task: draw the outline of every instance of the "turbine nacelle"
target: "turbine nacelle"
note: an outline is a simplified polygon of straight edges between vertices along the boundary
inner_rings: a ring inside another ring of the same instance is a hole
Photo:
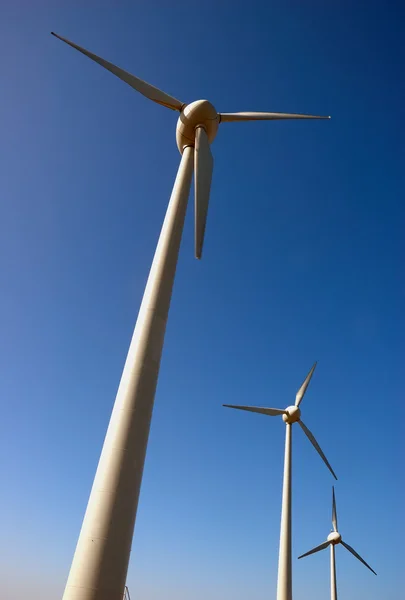
[[[334,531],[330,533],[327,538],[327,541],[334,545],[338,544],[340,543],[342,538],[340,534],[340,533]]]
[[[299,421],[301,415],[301,411],[299,407],[297,406],[291,405],[293,406],[289,406],[285,409],[286,413],[282,415],[283,422],[290,424]]]
[[[177,123],[176,132],[176,143],[181,154],[186,146],[195,146],[196,128],[201,127],[205,130],[209,142],[212,143],[217,133],[220,119],[219,115],[213,105],[208,100],[199,100],[183,106]]]

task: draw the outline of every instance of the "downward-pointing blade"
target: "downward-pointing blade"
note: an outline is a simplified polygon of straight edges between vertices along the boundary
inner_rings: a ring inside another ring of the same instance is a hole
[[[305,425],[302,421],[303,420],[299,420],[298,422],[312,444],[317,451],[335,479],[337,480],[337,478],[332,468],[323,452],[312,433],[311,432]]]
[[[334,531],[336,532],[338,531],[337,516],[336,503],[335,499],[335,495],[334,486],[332,486],[332,523]]]
[[[195,182],[195,255],[197,259],[201,259],[205,231],[209,200],[213,168],[213,159],[206,131],[203,127],[197,127],[195,139],[195,174],[194,178]]]
[[[243,410],[251,412],[259,413],[264,414],[270,416],[276,416],[286,414],[286,411],[282,409],[278,409],[262,407],[245,406],[237,405],[229,405],[225,404],[222,406],[226,407]]]
[[[107,61],[53,32],[50,32],[56,37],[77,50],[117,76],[143,95],[149,99],[157,103],[173,110],[181,111],[183,105],[184,104],[177,99],[169,95],[157,88]]]
[[[368,565],[364,559],[362,559],[360,555],[349,545],[342,540],[341,542],[344,547],[350,552],[361,562],[371,571],[376,575],[378,574]]]
[[[308,115],[304,114],[267,112],[239,112],[237,113],[219,113],[220,122],[251,121],[262,120],[275,120],[298,119],[330,119],[330,116],[322,116]]]
[[[315,362],[296,395],[295,406],[299,406],[305,394],[317,364],[317,362]]]
[[[330,543],[331,542],[327,541],[323,543],[309,551],[302,555],[298,557],[300,559],[309,555],[313,554],[322,550],[328,547]]]

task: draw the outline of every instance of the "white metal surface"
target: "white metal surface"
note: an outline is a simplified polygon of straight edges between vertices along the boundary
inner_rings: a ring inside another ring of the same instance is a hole
[[[292,434],[292,424],[286,423],[285,451],[284,464],[282,503],[279,554],[277,589],[277,600],[292,600],[292,555],[291,551],[292,537],[291,502],[291,456]]]
[[[197,126],[195,136],[195,174],[194,176],[195,190],[195,255],[197,259],[201,259],[206,225],[211,184],[213,169],[213,159],[207,134],[203,126]]]
[[[122,600],[125,584],[151,419],[157,380],[172,290],[191,181],[193,166],[193,147],[186,147],[184,151],[163,225],[129,350],[84,519],[66,587],[63,600]]]
[[[298,119],[330,119],[330,116],[320,116],[290,113],[261,112],[240,112],[236,113],[220,113],[220,122],[254,121],[261,120],[275,120]]]
[[[335,545],[331,543],[330,548],[330,563],[331,575],[330,573],[331,579],[331,600],[337,600],[337,586],[336,575],[335,552]]]

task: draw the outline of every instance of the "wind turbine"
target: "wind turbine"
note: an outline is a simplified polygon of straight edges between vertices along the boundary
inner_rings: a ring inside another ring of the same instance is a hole
[[[218,113],[212,104],[205,99],[187,104],[164,92],[57,34],[52,34],[114,74],[150,100],[179,113],[176,134],[177,145],[182,156],[144,294],[111,417],[63,598],[65,600],[121,600],[124,590],[155,394],[173,283],[193,171],[195,186],[195,256],[201,259],[213,167],[213,161],[210,146],[216,135],[220,123],[236,121],[327,118],[307,115],[262,112]]]
[[[331,584],[331,600],[337,600],[337,586],[336,577],[335,554],[335,546],[341,544],[352,554],[370,570],[376,575],[376,573],[356,551],[349,545],[342,540],[342,536],[338,531],[337,513],[336,506],[334,487],[332,487],[332,523],[333,531],[328,536],[326,541],[303,555],[299,556],[300,559],[325,549],[330,545],[330,562]]]
[[[277,600],[292,600],[292,562],[291,543],[292,535],[291,512],[291,461],[292,427],[293,423],[298,423],[334,477],[337,478],[331,466],[312,433],[301,420],[301,413],[300,404],[305,394],[317,364],[315,362],[296,395],[295,404],[284,409],[248,406],[224,405],[226,407],[264,414],[270,416],[281,416],[286,425],[285,453],[284,466],[281,522],[277,590]]]

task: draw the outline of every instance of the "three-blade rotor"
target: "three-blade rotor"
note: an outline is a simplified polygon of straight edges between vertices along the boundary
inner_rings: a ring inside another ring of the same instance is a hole
[[[195,252],[196,258],[201,259],[205,231],[213,167],[213,159],[210,148],[210,141],[204,123],[196,122],[194,128],[194,137],[186,144],[194,146],[195,192]],[[80,52],[106,69],[122,80],[144,96],[158,104],[184,115],[184,110],[188,105],[183,102],[115,65],[52,31],[54,36]],[[326,119],[331,118],[309,115],[267,112],[241,112],[239,113],[216,113],[215,117],[217,125],[222,122],[250,121],[296,119]]]
[[[350,545],[343,541],[341,536],[337,528],[337,513],[335,496],[334,487],[332,487],[332,519],[333,533],[331,533],[326,541],[307,552],[298,557],[300,559],[325,549],[331,545],[331,544],[336,545],[341,544],[354,556],[361,562],[371,571],[376,575],[377,575],[375,571],[368,564]]]
[[[307,437],[322,459],[325,464],[335,479],[337,479],[336,475],[321,448],[312,433],[303,422],[301,418],[301,413],[299,406],[305,394],[317,364],[316,361],[296,394],[295,406],[291,406],[284,409],[262,407],[231,405],[225,404],[224,406],[226,407],[258,413],[270,416],[275,416],[282,415],[285,422],[291,424],[297,421]]]

